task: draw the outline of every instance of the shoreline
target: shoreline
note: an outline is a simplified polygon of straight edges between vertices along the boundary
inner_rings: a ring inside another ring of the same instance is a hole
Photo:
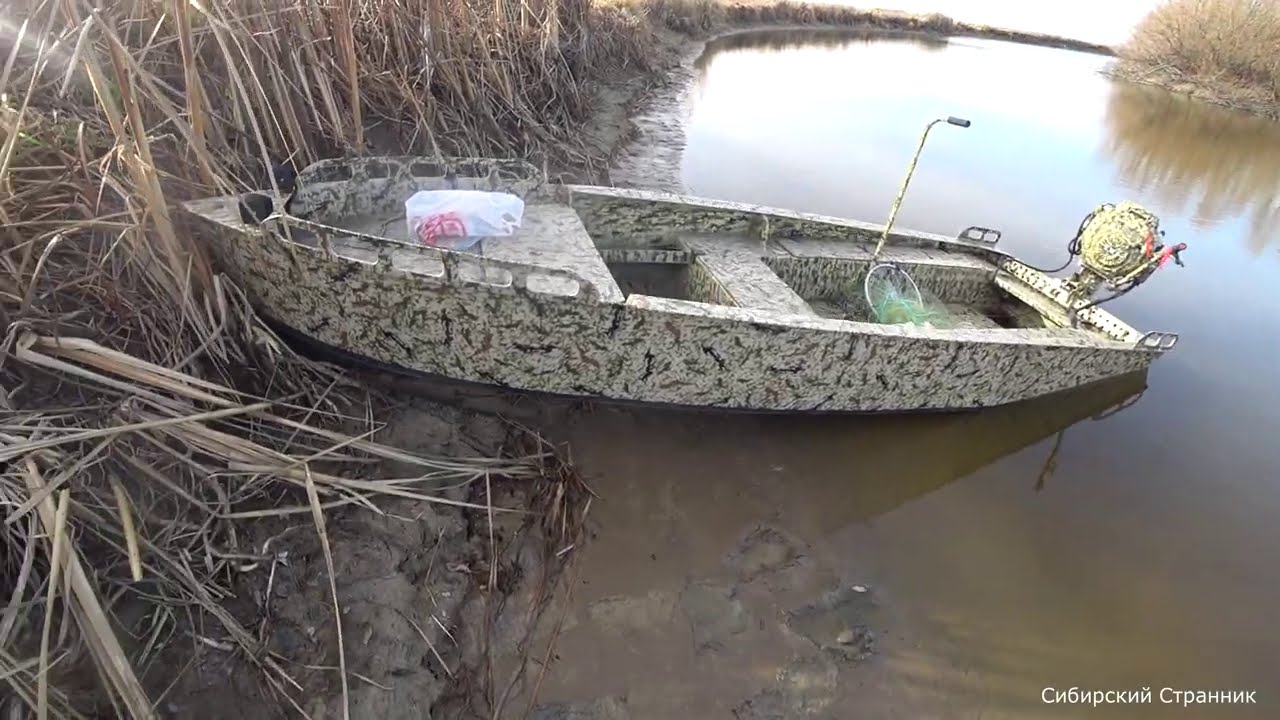
[[[710,4],[723,14],[705,15],[698,21],[676,14],[649,18],[654,25],[653,66],[599,79],[580,131],[587,140],[592,163],[598,163],[597,171],[574,162],[551,162],[557,175],[584,182],[611,185],[610,175],[622,152],[639,134],[634,121],[648,102],[682,80],[681,75],[704,51],[710,42],[723,38],[756,32],[803,30],[894,35],[929,39],[978,38],[1114,57],[1118,54],[1112,46],[1064,37],[956,21],[941,14],[914,14],[824,5],[802,6],[785,1],[773,3],[765,2],[736,3],[731,5]]]
[[[1198,76],[1185,76],[1167,67],[1144,67],[1135,62],[1119,58],[1102,71],[1105,76],[1113,80],[1133,83],[1158,88],[1191,100],[1280,122],[1280,103],[1259,99],[1245,89],[1217,84]]]
[[[1272,120],[1280,120],[1280,66],[1276,65],[1274,48],[1280,40],[1280,5],[1249,0],[1170,0],[1150,10],[1132,29],[1128,40],[1117,48],[1116,60],[1107,68],[1107,77],[1160,88],[1190,99]]]
[[[759,25],[763,29],[780,29],[792,24],[805,27],[826,26],[859,29],[909,31],[939,36],[976,37],[1010,41],[1020,43],[1077,50],[1112,56],[1117,54],[1113,46],[1068,37],[956,20],[941,12],[921,13],[874,9],[865,9],[849,6],[810,4],[802,5],[786,1],[748,0],[724,5],[723,26],[716,28],[704,28],[718,35],[735,28],[747,30]]]

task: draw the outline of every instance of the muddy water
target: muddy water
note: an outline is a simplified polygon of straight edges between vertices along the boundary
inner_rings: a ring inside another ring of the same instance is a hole
[[[940,42],[777,33],[722,39],[692,65],[687,86],[674,88],[642,118],[640,142],[613,175],[617,184],[678,186],[693,193],[873,220],[883,219],[925,121],[954,114],[973,120],[968,130],[942,125],[934,131],[898,221],[905,226],[947,234],[972,224],[1001,228],[1004,246],[1040,266],[1057,267],[1079,222],[1097,203],[1133,198],[1159,213],[1169,242],[1187,241],[1186,268],[1169,267],[1111,307],[1134,325],[1180,332],[1177,351],[1158,362],[1137,402],[1103,418],[1093,416],[1139,389],[1127,384],[969,416],[829,420],[732,418],[610,410],[578,415],[563,431],[600,498],[590,510],[599,534],[583,555],[580,581],[540,694],[548,717],[863,718],[1280,717],[1280,636],[1272,619],[1280,601],[1280,453],[1274,440],[1280,423],[1280,244],[1280,127],[1101,76],[1104,57],[975,40]],[[1086,706],[1042,702],[1046,690],[1152,691],[1148,703]],[[1161,689],[1254,692],[1257,704],[1176,706],[1160,701]]]

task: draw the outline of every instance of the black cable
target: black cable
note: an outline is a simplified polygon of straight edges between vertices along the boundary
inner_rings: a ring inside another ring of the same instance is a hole
[[[1114,207],[1110,204],[1105,204],[1100,207],[1090,212],[1081,222],[1076,234],[1068,243],[1067,247],[1069,255],[1067,261],[1057,269],[1047,270],[1023,261],[1019,261],[1023,264],[1044,274],[1053,274],[1061,271],[1067,268],[1076,257],[1080,255],[1082,248],[1082,235],[1085,228],[1100,210]]]
[[[1044,269],[1027,262],[1020,260],[1019,261],[1024,265],[1047,275],[1050,275],[1061,271],[1067,268],[1072,262],[1074,260],[1075,254],[1071,254],[1063,265],[1055,269]]]

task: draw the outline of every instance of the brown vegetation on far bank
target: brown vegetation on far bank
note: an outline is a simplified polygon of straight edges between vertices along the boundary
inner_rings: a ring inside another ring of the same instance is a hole
[[[748,28],[756,26],[823,26],[919,33],[938,37],[955,36],[979,37],[1111,55],[1115,52],[1110,46],[1046,34],[1013,30],[986,25],[962,22],[940,13],[917,14],[879,9],[864,9],[843,5],[769,0],[599,0],[604,3],[643,8],[662,19],[668,28],[691,35],[703,35],[734,28]]]
[[[425,563],[426,584],[444,566],[496,566],[491,535],[477,557],[466,557],[459,513],[479,511],[482,527],[500,484],[543,483],[541,496],[562,520],[571,476],[538,446],[515,457],[481,457],[471,448],[458,460],[438,437],[412,451],[383,441],[386,414],[360,379],[300,357],[278,339],[180,226],[172,210],[184,198],[265,186],[274,163],[370,152],[520,156],[589,177],[604,164],[622,133],[580,134],[605,102],[626,105],[626,92],[605,93],[614,81],[650,75],[672,56],[673,31],[694,37],[745,24],[829,24],[991,37],[1097,50],[1057,39],[959,24],[939,15],[915,16],[785,3],[722,4],[711,0],[563,0],[559,2],[408,0],[183,3],[19,0],[9,5],[0,42],[0,217],[5,227],[0,246],[0,515],[0,675],[9,692],[0,697],[0,715],[39,708],[54,717],[157,716],[156,704],[177,704],[202,666],[227,685],[209,688],[214,716],[234,706],[225,692],[246,693],[232,666],[250,669],[261,702],[250,716],[277,717],[301,711],[306,698],[341,708],[394,683],[382,649],[342,641],[329,615],[318,612],[307,637],[277,633],[287,559],[280,536],[313,538],[290,561],[313,572],[291,578],[290,612],[309,604],[339,612],[360,588],[333,573],[356,563],[341,528],[405,522],[432,547],[414,547],[404,566]],[[453,618],[419,605],[394,630],[418,671],[437,679],[462,672],[460,650],[447,644]],[[364,707],[380,717],[422,716],[438,691]],[[492,703],[492,685],[478,689]]]
[[[1280,5],[1270,0],[1168,0],[1149,14],[1135,27],[1132,37],[1120,50],[1111,71],[1117,78],[1161,86],[1202,100],[1280,119]]]

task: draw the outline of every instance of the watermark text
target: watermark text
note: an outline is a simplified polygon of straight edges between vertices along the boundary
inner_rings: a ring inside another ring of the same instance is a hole
[[[1182,690],[1165,687],[1154,693],[1149,687],[1138,690],[1086,690],[1074,687],[1064,690],[1047,687],[1041,692],[1041,701],[1047,704],[1089,704],[1096,706],[1107,704],[1147,704],[1157,700],[1163,704],[1179,704],[1185,707],[1203,704],[1257,704],[1256,691],[1222,690],[1207,691],[1199,690]]]

